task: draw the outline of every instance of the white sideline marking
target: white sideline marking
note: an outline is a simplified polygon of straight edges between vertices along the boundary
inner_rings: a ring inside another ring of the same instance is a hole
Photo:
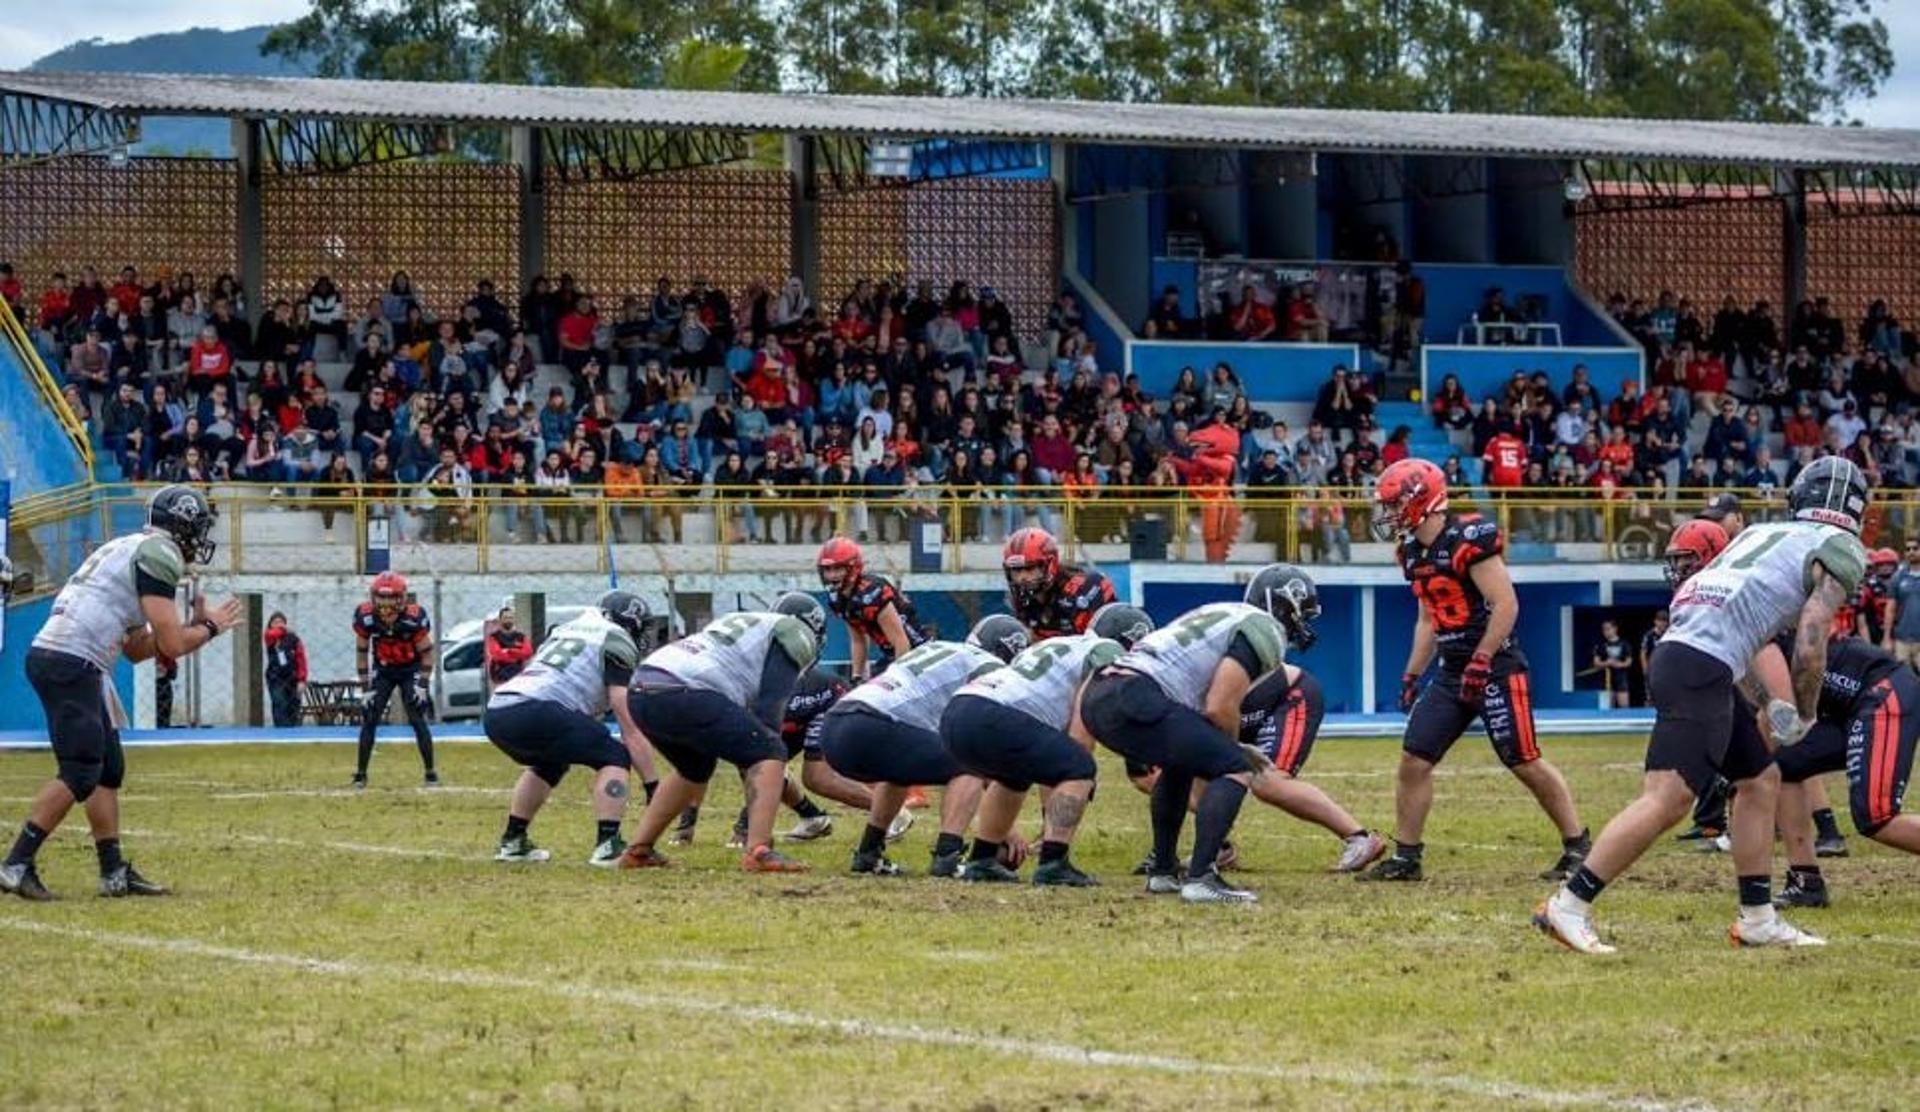
[[[70,927],[0,916],[0,929],[206,959],[224,963],[286,968],[319,975],[531,993],[639,1009],[676,1012],[834,1033],[853,1039],[870,1039],[974,1050],[1072,1066],[1316,1083],[1349,1087],[1440,1091],[1486,1099],[1522,1101],[1546,1107],[1603,1107],[1645,1112],[1710,1112],[1711,1106],[1697,1102],[1678,1104],[1602,1092],[1547,1089],[1468,1076],[1440,1074],[1394,1075],[1368,1069],[1330,1069],[1307,1066],[1242,1065],[1166,1055],[1143,1054],[918,1025],[835,1018],[768,1006],[611,988],[574,982],[531,979],[479,971],[320,958],[218,945],[189,938],[170,938]]]
[[[207,798],[218,800],[237,800],[294,797],[315,798],[344,798],[387,795],[467,795],[506,796],[511,794],[511,789],[447,785],[432,787],[354,789],[350,788],[283,789],[218,792],[211,794]]]

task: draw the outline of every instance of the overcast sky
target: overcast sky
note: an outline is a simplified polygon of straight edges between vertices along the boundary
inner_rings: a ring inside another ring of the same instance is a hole
[[[284,20],[304,13],[307,0],[71,0],[34,3],[30,0],[7,0],[0,4],[0,69],[22,68],[34,60],[73,41],[94,36],[116,42],[158,32],[201,26],[235,28]],[[1878,7],[1890,30],[1896,61],[1895,74],[1877,99],[1859,107],[1856,112],[1866,123],[1881,126],[1920,127],[1920,3],[1915,0],[1884,0]]]

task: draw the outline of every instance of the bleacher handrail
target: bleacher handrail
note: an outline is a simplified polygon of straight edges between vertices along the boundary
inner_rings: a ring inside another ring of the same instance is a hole
[[[91,475],[94,464],[92,445],[85,424],[69,405],[57,381],[41,359],[38,350],[24,328],[4,299],[0,299],[0,342],[4,342],[11,348],[45,402],[61,424],[63,430],[84,462],[86,472]]]

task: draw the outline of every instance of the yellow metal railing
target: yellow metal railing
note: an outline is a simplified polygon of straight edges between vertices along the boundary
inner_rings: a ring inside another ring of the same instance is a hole
[[[813,545],[834,534],[864,536],[870,544],[904,543],[916,521],[939,523],[945,571],[997,570],[999,544],[1010,529],[1036,523],[1056,533],[1072,558],[1095,552],[1112,559],[1130,543],[1135,522],[1159,520],[1169,561],[1246,563],[1284,558],[1310,565],[1391,562],[1391,550],[1369,531],[1374,507],[1362,497],[1259,492],[1213,497],[1178,488],[1099,488],[1097,493],[1071,494],[1059,487],[997,488],[958,494],[937,487],[883,496],[869,489],[808,487],[740,492],[629,493],[577,487],[570,497],[528,497],[525,488],[476,487],[469,498],[426,496],[418,486],[385,491],[288,485],[278,497],[252,484],[220,484],[211,491],[223,518],[217,568],[242,572],[305,570],[357,571],[376,522],[396,552],[444,573],[518,572],[635,570],[742,572],[810,567],[767,545]],[[1717,491],[1682,492],[1601,499],[1596,495],[1453,500],[1456,511],[1482,513],[1500,521],[1515,563],[1657,560],[1672,532]],[[40,499],[22,510],[21,520],[34,526],[96,513],[100,536],[142,503],[151,489],[121,486]],[[1877,501],[1864,538],[1871,545],[1892,545],[1896,537],[1920,534],[1920,497],[1902,492]],[[1746,497],[1749,522],[1785,517],[1783,500]]]
[[[94,464],[92,444],[84,423],[68,404],[58,382],[45,366],[26,331],[4,300],[0,298],[0,340],[14,349],[15,355],[84,462],[87,473],[90,477]]]

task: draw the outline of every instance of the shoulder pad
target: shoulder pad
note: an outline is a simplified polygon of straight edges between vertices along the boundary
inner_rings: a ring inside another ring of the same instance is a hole
[[[170,537],[154,534],[143,539],[135,551],[135,565],[138,570],[170,586],[176,586],[185,573],[185,562],[178,546]]]

